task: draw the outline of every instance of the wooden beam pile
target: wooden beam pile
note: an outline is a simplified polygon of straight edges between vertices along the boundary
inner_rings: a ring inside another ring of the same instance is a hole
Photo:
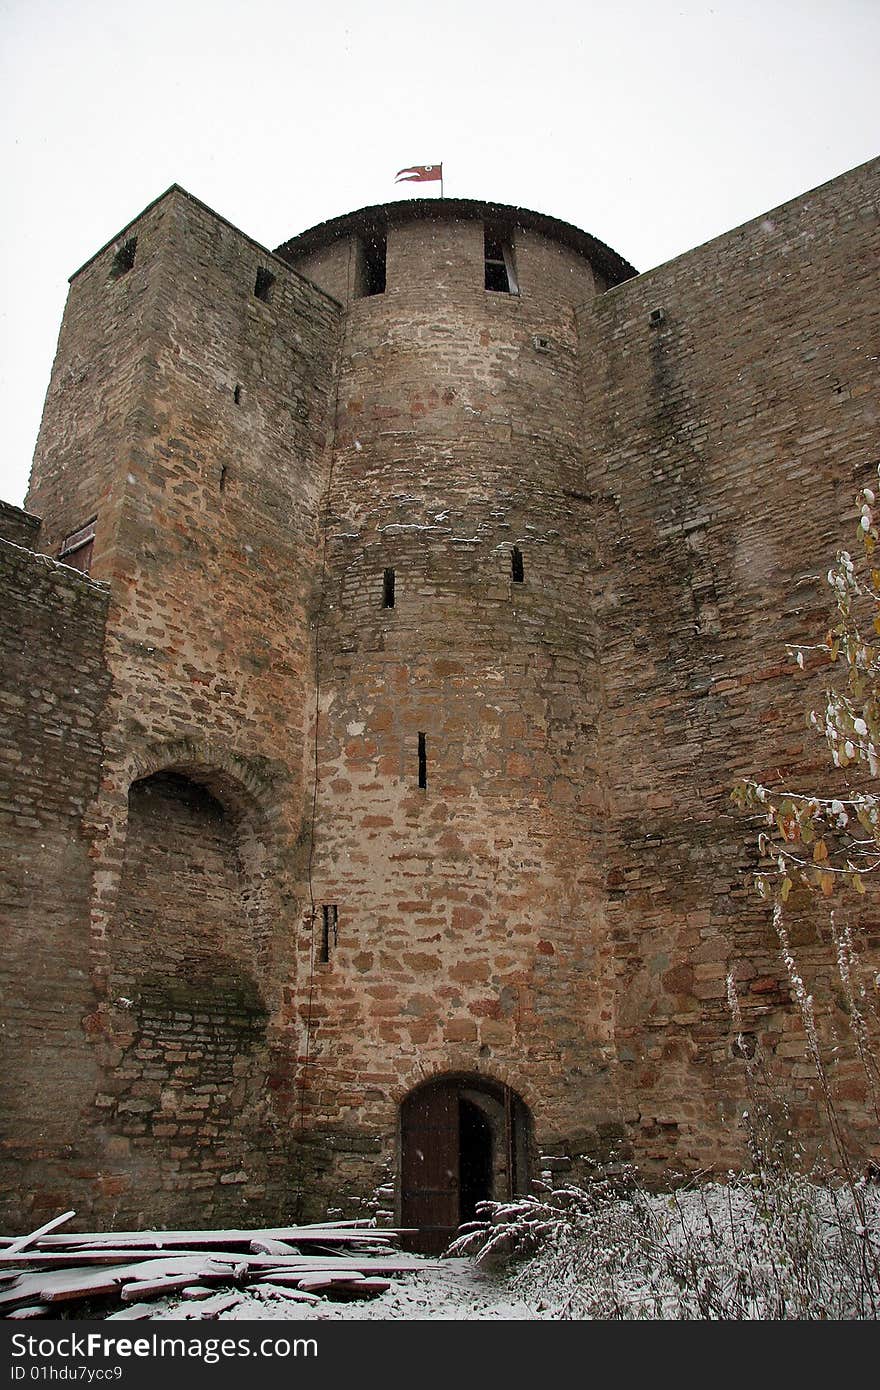
[[[215,1318],[239,1301],[244,1291],[302,1302],[318,1302],[322,1298],[370,1298],[388,1289],[390,1276],[429,1268],[433,1262],[398,1252],[399,1231],[372,1229],[367,1222],[342,1222],[255,1230],[107,1232],[65,1235],[53,1233],[75,1213],[69,1211],[24,1237],[0,1237],[0,1319],[55,1318],[76,1312],[76,1304],[93,1299],[118,1300],[123,1307],[106,1315],[111,1318],[149,1318],[155,1312],[151,1301],[173,1294],[192,1302],[192,1317]]]

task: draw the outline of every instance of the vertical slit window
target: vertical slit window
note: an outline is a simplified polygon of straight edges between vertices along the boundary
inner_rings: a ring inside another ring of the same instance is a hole
[[[418,782],[419,788],[424,789],[427,785],[427,768],[426,735],[424,732],[418,732]]]
[[[331,947],[337,946],[338,934],[338,909],[336,904],[325,904],[322,908],[321,941],[318,954],[318,963],[330,963]]]
[[[518,286],[515,272],[512,247],[509,237],[500,229],[486,226],[484,237],[485,288],[491,291],[510,294],[518,294]]]
[[[375,230],[361,237],[358,247],[358,267],[356,291],[358,297],[366,297],[383,294],[386,289],[386,252],[387,240],[385,231]]]
[[[258,299],[264,302],[269,302],[272,288],[275,282],[275,276],[267,268],[259,267],[257,271],[254,288],[254,296]]]
[[[522,552],[519,547],[513,546],[511,553],[511,577],[513,583],[524,583],[524,565]]]
[[[385,568],[383,578],[383,591],[382,604],[383,608],[389,609],[395,607],[395,570],[392,568]]]

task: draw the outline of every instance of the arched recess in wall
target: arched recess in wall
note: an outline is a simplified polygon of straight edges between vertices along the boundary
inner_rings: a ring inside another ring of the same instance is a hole
[[[485,1200],[504,1200],[528,1190],[532,1124],[529,1110],[522,1098],[506,1084],[475,1074],[446,1074],[416,1086],[401,1102],[399,1181],[401,1226],[418,1228],[405,1242],[409,1249],[438,1254],[449,1244],[460,1224],[474,1219],[477,1202]]]
[[[129,789],[125,852],[109,946],[111,1012],[114,1036],[123,1053],[112,1084],[111,1127],[129,1138],[146,1181],[164,1191],[162,1219],[174,1219],[175,1202],[184,1210],[193,1173],[216,1186],[216,1215],[234,1210],[237,1187],[228,1174],[255,1174],[267,1121],[268,1021],[271,1010],[266,998],[268,944],[277,907],[276,860],[270,813],[252,773],[250,786],[230,758],[200,761],[205,750],[183,745],[162,750],[140,763]]]

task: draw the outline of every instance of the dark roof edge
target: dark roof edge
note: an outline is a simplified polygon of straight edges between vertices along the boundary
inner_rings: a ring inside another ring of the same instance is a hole
[[[415,198],[366,207],[334,218],[310,228],[275,248],[275,254],[282,259],[305,254],[341,235],[355,233],[383,225],[414,220],[444,220],[449,218],[493,220],[541,233],[573,249],[585,257],[613,286],[639,273],[624,258],[593,236],[572,225],[548,215],[509,205],[470,199],[438,198],[423,199]]]
[[[173,183],[147,205],[112,237],[90,256],[68,279],[69,284],[109,248],[119,242],[131,228],[165,199],[174,194],[178,194],[247,241],[266,258],[280,262],[286,273],[293,273],[337,308],[341,307],[338,300],[300,274],[282,257],[243,231],[229,220],[177,183]]]

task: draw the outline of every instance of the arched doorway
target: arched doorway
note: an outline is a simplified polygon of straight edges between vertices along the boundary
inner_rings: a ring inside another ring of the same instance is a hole
[[[505,1200],[526,1190],[528,1179],[528,1149],[529,1113],[523,1101],[510,1087],[481,1077],[456,1075],[441,1077],[416,1087],[403,1101],[400,1112],[400,1196],[401,1226],[418,1229],[403,1238],[404,1248],[436,1254],[447,1247],[459,1225],[474,1219],[478,1201]]]

